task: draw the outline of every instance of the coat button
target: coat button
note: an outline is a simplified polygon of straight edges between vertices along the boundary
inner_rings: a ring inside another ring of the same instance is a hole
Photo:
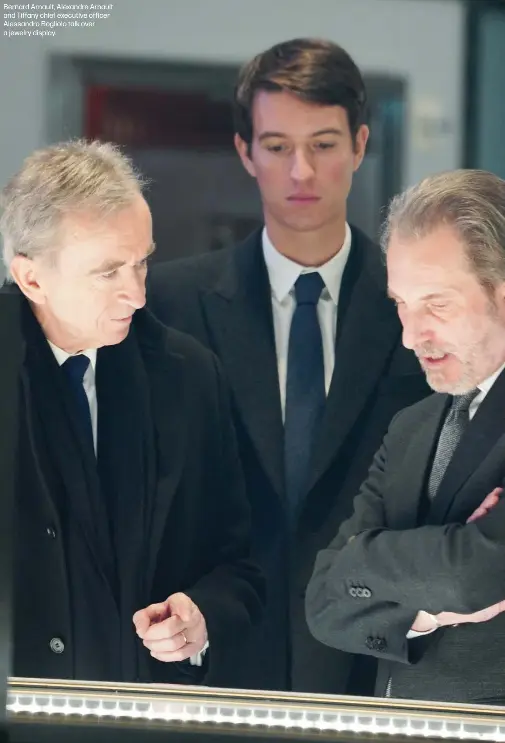
[[[61,654],[65,651],[65,647],[64,643],[61,638],[56,637],[51,639],[50,643],[49,643],[51,651],[57,654]]]
[[[351,587],[349,590],[349,593],[351,597],[356,598],[357,596],[357,590],[355,587]]]
[[[48,536],[52,539],[56,539],[56,531],[52,526],[48,526],[46,529],[46,532]]]
[[[364,594],[364,592],[363,594],[364,589],[360,588],[360,587],[356,589],[356,594],[358,598],[363,598]]]
[[[363,588],[362,591],[362,597],[365,598],[371,598],[372,594],[371,590],[368,588]]]

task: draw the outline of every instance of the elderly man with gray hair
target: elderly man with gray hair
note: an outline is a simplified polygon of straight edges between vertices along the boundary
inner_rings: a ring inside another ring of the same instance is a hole
[[[160,325],[144,306],[147,259],[154,249],[150,210],[142,195],[142,182],[127,158],[113,145],[79,141],[45,148],[31,155],[3,191],[1,224],[3,255],[8,281],[0,293],[0,323],[2,301],[14,293],[20,305],[20,325],[25,351],[19,387],[20,412],[16,478],[14,629],[14,671],[15,675],[100,680],[226,683],[226,667],[235,660],[234,642],[260,617],[263,581],[249,558],[249,516],[225,386],[215,357],[191,338]]]
[[[505,500],[500,498],[505,476],[505,181],[484,171],[463,170],[432,176],[393,200],[384,235],[389,291],[403,326],[403,344],[415,352],[435,394],[396,415],[354,504],[354,512],[327,549],[319,553],[306,597],[307,618],[312,632],[322,642],[346,651],[373,655],[380,659],[376,695],[457,702],[505,704]]]

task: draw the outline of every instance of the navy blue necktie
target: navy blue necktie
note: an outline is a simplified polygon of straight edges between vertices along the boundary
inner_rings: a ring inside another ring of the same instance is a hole
[[[79,414],[79,420],[82,430],[93,446],[93,435],[91,415],[89,403],[83,384],[83,379],[91,360],[85,355],[79,354],[68,358],[62,366],[70,382],[77,403],[77,407]]]
[[[292,523],[296,519],[302,500],[306,494],[309,485],[310,467],[315,437],[324,408],[326,398],[322,336],[317,314],[317,304],[325,283],[318,272],[300,275],[295,285],[295,292],[297,304],[292,320],[289,338],[286,391],[284,436],[285,440],[285,471],[287,499]]]

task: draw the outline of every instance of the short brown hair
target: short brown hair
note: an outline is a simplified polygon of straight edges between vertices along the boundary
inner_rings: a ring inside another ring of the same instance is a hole
[[[354,142],[360,126],[367,121],[367,106],[366,91],[361,73],[351,57],[341,46],[326,40],[299,38],[277,44],[255,57],[242,68],[235,90],[234,107],[235,132],[250,146],[253,138],[252,109],[255,96],[259,91],[289,92],[308,102],[323,105],[338,105],[346,110],[351,134]]]
[[[386,253],[392,232],[407,238],[419,239],[444,225],[454,228],[464,244],[470,262],[478,279],[485,288],[490,289],[505,279],[505,181],[494,174],[483,170],[460,169],[431,176],[397,196],[391,202],[383,229],[381,243]]]

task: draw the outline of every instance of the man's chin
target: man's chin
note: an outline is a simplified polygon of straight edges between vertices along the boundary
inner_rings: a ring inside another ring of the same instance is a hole
[[[106,346],[116,345],[120,343],[125,340],[129,333],[130,327],[117,328],[114,332],[108,333],[106,338],[104,338],[101,345]]]
[[[471,380],[462,378],[455,380],[450,380],[442,374],[434,372],[426,372],[426,380],[431,389],[435,392],[440,393],[444,393],[454,395],[460,395],[468,393],[475,388],[475,384]]]

